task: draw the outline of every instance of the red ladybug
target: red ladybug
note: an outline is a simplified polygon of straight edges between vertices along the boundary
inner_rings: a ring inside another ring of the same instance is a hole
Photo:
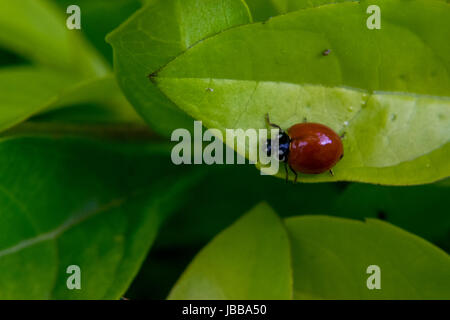
[[[308,174],[319,174],[328,171],[333,175],[332,169],[343,156],[343,145],[340,136],[330,128],[324,125],[316,123],[302,123],[293,125],[286,133],[276,124],[270,123],[269,116],[266,114],[266,120],[269,125],[280,130],[278,137],[279,142],[278,155],[279,160],[288,165],[291,170],[295,175],[295,183],[297,180],[297,172]],[[267,140],[266,150],[269,157],[272,154],[271,139]],[[286,172],[286,181],[288,181],[288,175],[287,166],[285,166]]]

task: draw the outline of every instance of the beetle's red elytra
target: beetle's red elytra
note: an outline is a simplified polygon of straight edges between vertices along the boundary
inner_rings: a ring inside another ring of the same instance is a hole
[[[330,128],[322,124],[316,123],[308,123],[308,122],[296,124],[289,128],[286,133],[276,124],[270,123],[269,116],[266,114],[266,120],[269,125],[280,129],[279,140],[279,150],[278,152],[279,160],[285,162],[295,175],[295,182],[297,179],[297,172],[307,174],[320,174],[328,171],[333,174],[331,170],[342,158],[344,154],[343,144],[340,136]],[[268,140],[268,146],[267,151],[269,156],[271,153],[270,139]],[[286,169],[286,180],[288,180],[287,166]]]
[[[302,123],[292,126],[288,131],[288,135],[291,140],[288,160],[288,164],[297,172],[309,174],[319,174],[328,171],[336,165],[343,155],[343,145],[341,139],[338,134],[328,127],[324,125],[316,123]]]

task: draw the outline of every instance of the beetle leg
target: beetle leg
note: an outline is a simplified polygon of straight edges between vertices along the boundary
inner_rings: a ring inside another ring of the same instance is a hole
[[[295,177],[294,182],[294,184],[297,183],[298,174],[297,173],[293,168],[289,165],[290,170],[294,173]]]
[[[281,132],[283,131],[280,126],[277,125],[270,122],[269,114],[267,113],[266,112],[265,118],[267,125],[272,126],[270,127],[278,128]]]
[[[286,177],[286,185],[289,181],[289,174],[287,166],[287,165],[286,161],[284,164]]]
[[[334,177],[334,173],[332,169],[329,170],[330,175]]]

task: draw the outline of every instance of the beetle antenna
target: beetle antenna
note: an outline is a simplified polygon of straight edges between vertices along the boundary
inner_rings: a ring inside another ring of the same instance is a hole
[[[267,125],[272,126],[270,127],[278,128],[281,132],[283,131],[280,126],[277,125],[270,122],[269,114],[267,113],[266,112],[265,118]]]

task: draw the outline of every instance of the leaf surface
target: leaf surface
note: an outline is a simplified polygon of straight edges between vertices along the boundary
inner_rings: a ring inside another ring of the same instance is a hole
[[[181,277],[169,295],[169,299],[239,299],[250,299],[254,300],[263,299],[290,299],[292,294],[289,246],[288,238],[281,221],[267,205],[263,204],[255,208],[213,239],[196,257]]]
[[[260,216],[270,211],[272,217],[275,213],[266,205],[258,205],[231,227],[222,232],[201,251],[187,269],[172,290],[169,299],[273,299],[272,295],[278,290],[284,281],[280,280],[293,274],[293,282],[288,282],[293,288],[293,299],[449,299],[450,258],[446,253],[424,240],[389,224],[376,219],[369,219],[365,222],[325,216],[300,216],[285,219],[283,224],[268,221]],[[275,256],[264,264],[259,259],[255,261],[254,255],[268,256],[274,252],[284,255],[285,247],[289,248],[292,261],[287,269],[283,269],[285,259],[277,258],[277,264],[273,265]],[[272,229],[278,228],[287,229],[289,244],[279,243],[279,237],[267,230],[270,225]],[[368,284],[374,284],[373,271],[367,271],[369,266],[379,266],[380,289],[369,289]],[[248,240],[239,244],[234,243],[248,237],[264,246],[247,252]],[[242,287],[248,292],[249,278],[253,287],[260,288],[257,296],[238,294]],[[267,265],[276,276],[268,276],[268,271],[261,272]],[[266,225],[265,229],[256,228],[262,224]],[[263,239],[270,239],[271,243],[265,243]],[[248,270],[255,270],[248,276]],[[264,288],[272,288],[268,292]],[[259,218],[254,221],[251,217]]]
[[[24,138],[4,139],[0,140],[0,205],[2,209],[0,215],[0,298],[5,299],[117,299],[124,293],[143,261],[161,223],[183,200],[183,193],[196,179],[195,173],[179,169],[175,170],[168,164],[170,159],[166,150],[156,146],[151,147],[103,143],[82,139]],[[81,290],[68,290],[66,283],[69,276],[66,271],[69,265],[78,265],[81,269]],[[150,164],[154,170],[146,170]]]
[[[253,17],[255,21],[263,21],[273,17],[279,15],[298,10],[307,8],[314,7],[326,4],[343,2],[348,1],[352,1],[356,2],[358,0],[246,0]]]
[[[286,220],[286,225],[291,239],[294,281],[294,299],[447,299],[450,295],[450,257],[444,252],[420,238],[391,225],[371,218],[365,222],[329,217],[294,217]],[[380,290],[368,290],[367,280],[372,273],[367,274],[367,268],[372,265],[380,267]]]
[[[157,0],[148,1],[146,5],[123,24],[108,36],[107,40],[112,44],[114,51],[114,65],[120,86],[131,103],[156,131],[165,135],[170,135],[175,128],[191,128],[192,120],[182,112],[169,100],[149,81],[148,76],[156,71],[200,40],[234,26],[247,23],[251,21],[246,4],[240,0],[230,0],[226,1],[216,0],[207,1],[197,0]]]
[[[64,10],[47,0],[24,0],[18,1],[0,0],[0,27],[2,31],[0,35],[0,46],[8,49],[36,63],[68,72],[88,76],[101,76],[107,74],[108,68],[104,60],[80,34],[80,30],[69,30],[66,26],[67,15]]]
[[[82,28],[81,30],[86,37],[97,49],[100,52],[112,63],[112,48],[105,40],[106,35],[116,28],[124,21],[130,17],[133,13],[139,9],[141,5],[141,1],[137,0],[118,0],[114,1],[106,0],[77,0],[76,3],[82,10]],[[58,5],[64,10],[75,2],[71,0],[58,0]]]

